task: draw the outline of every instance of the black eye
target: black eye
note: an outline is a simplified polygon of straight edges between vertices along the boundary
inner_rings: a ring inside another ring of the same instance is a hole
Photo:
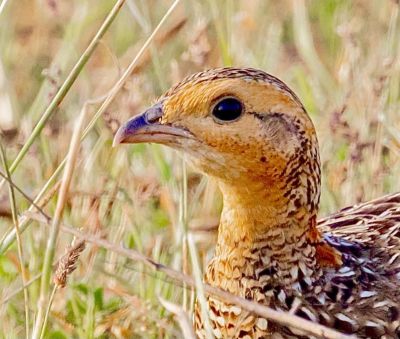
[[[242,106],[241,102],[234,98],[227,98],[223,99],[215,105],[213,109],[212,114],[216,119],[222,122],[234,121],[235,120],[241,116],[242,112]]]

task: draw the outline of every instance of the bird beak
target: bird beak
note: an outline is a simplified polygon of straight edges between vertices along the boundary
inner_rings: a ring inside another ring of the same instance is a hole
[[[120,127],[114,137],[113,144],[114,147],[122,143],[147,143],[172,144],[177,143],[177,139],[184,138],[191,138],[194,136],[189,132],[182,128],[171,126],[170,124],[162,123],[161,120],[163,114],[162,103],[158,103],[148,109],[143,113],[130,119]]]

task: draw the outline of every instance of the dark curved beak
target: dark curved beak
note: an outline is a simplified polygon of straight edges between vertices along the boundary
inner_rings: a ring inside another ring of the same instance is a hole
[[[182,128],[172,126],[169,124],[161,123],[161,119],[163,114],[162,103],[158,103],[148,109],[143,113],[130,119],[120,127],[114,137],[113,144],[114,147],[119,144],[124,143],[143,143],[147,142],[151,143],[170,144],[176,143],[178,138],[193,138],[193,134]]]

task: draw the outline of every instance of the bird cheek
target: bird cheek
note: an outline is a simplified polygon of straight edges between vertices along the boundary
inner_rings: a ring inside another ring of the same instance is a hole
[[[202,172],[206,173],[213,176],[219,176],[223,171],[226,166],[224,157],[217,153],[200,147],[193,151],[191,155],[189,156],[190,160],[194,167],[198,168]]]
[[[226,179],[237,178],[240,176],[240,172],[237,168],[241,167],[240,162],[227,156],[227,155],[219,152],[214,148],[210,147],[205,144],[193,144],[190,146],[186,145],[185,151],[186,157],[187,162],[199,171],[206,174],[216,178]]]

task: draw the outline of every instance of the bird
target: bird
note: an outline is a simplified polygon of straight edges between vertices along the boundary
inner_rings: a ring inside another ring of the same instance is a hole
[[[308,320],[360,338],[400,338],[400,193],[395,193],[367,202],[345,208],[323,219],[318,220],[321,184],[321,170],[318,141],[314,125],[297,95],[281,80],[259,69],[227,67],[207,70],[191,75],[172,87],[149,108],[121,125],[114,137],[114,145],[125,143],[160,143],[184,153],[187,161],[196,169],[215,180],[222,194],[223,203],[214,255],[205,269],[204,282],[236,295],[284,312],[290,312]],[[311,338],[292,328],[283,326],[248,312],[235,305],[210,296],[206,300],[206,311],[213,336],[217,338]],[[199,303],[195,303],[194,326],[198,338],[207,338],[206,322]]]

